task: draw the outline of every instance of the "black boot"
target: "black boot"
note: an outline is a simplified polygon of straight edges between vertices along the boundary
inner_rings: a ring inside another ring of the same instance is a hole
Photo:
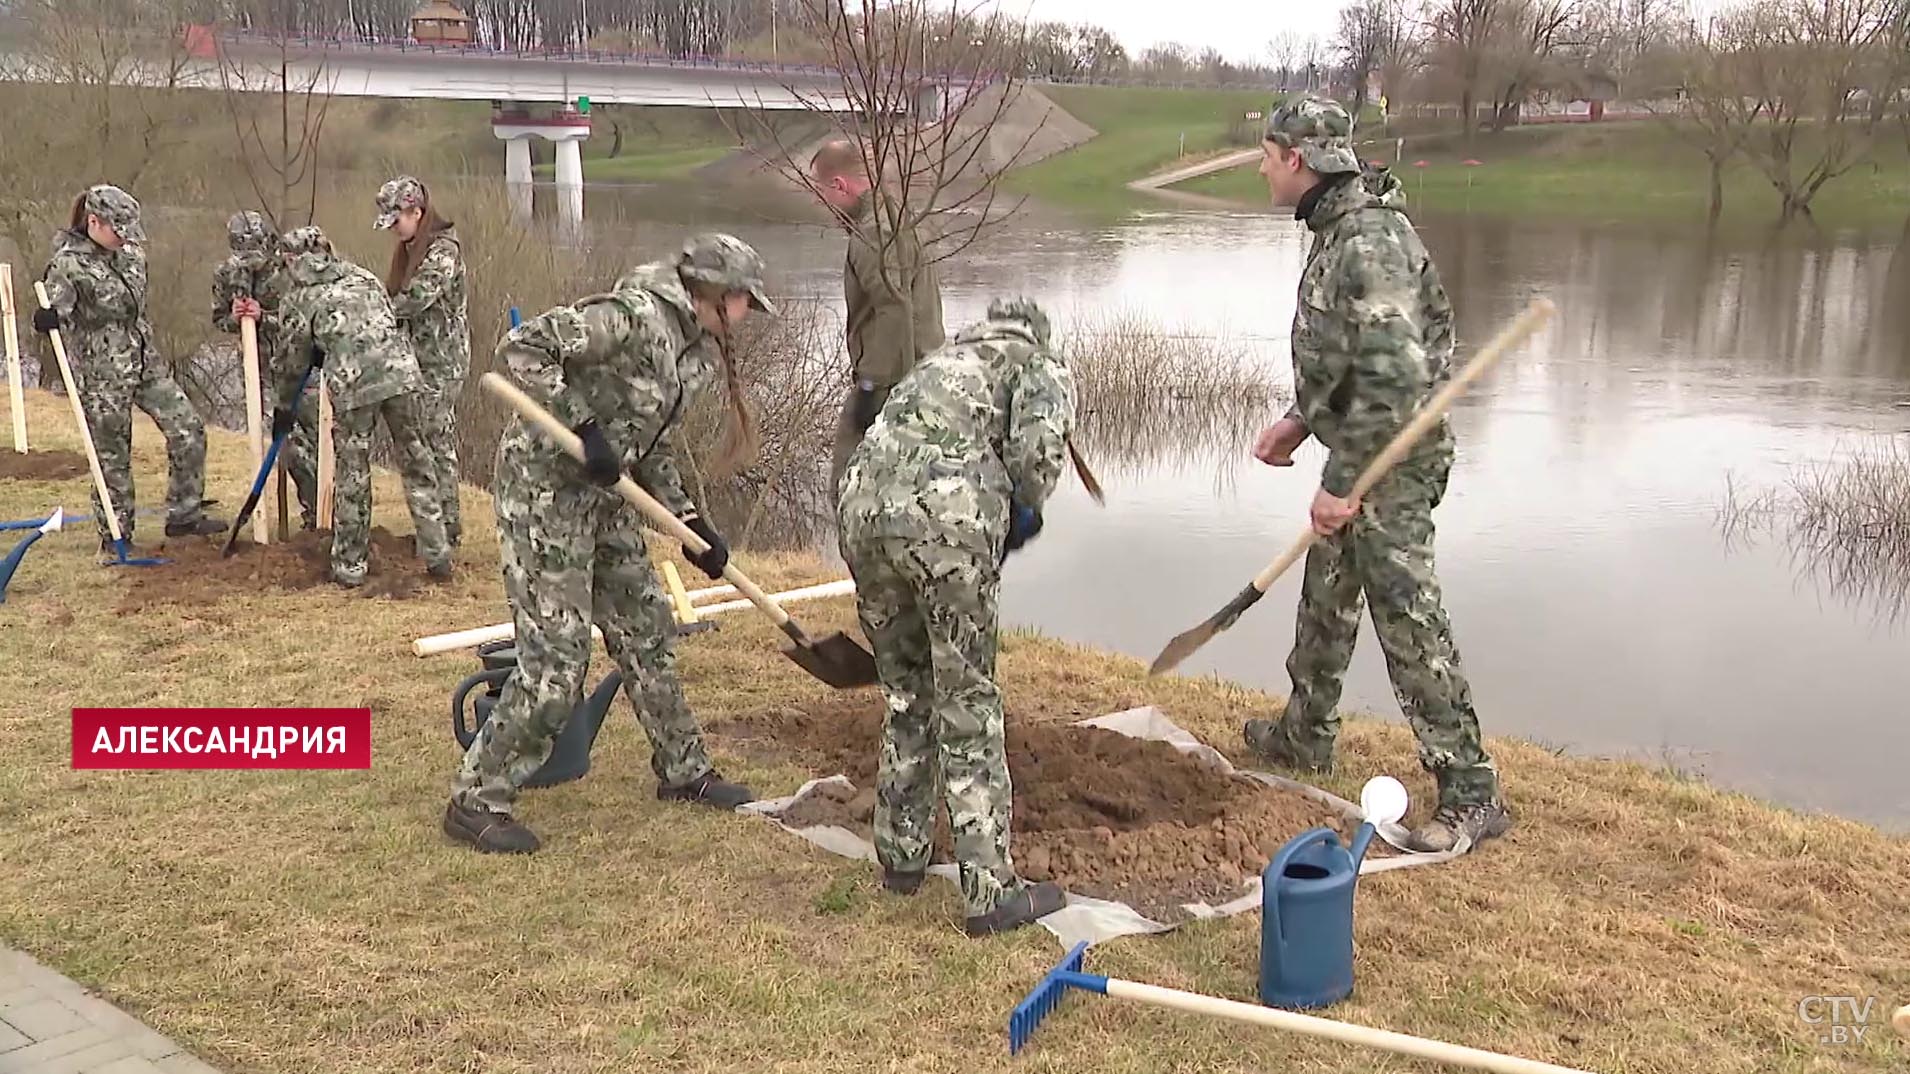
[[[509,815],[463,808],[454,799],[447,806],[443,821],[443,831],[451,838],[470,845],[483,853],[534,853],[542,844],[536,835]]]
[[[686,801],[722,809],[733,810],[754,800],[750,789],[742,785],[726,781],[714,768],[688,783],[672,787],[659,783],[657,787],[657,799],[667,801]]]
[[[203,536],[211,536],[223,534],[228,530],[228,524],[210,516],[201,515],[196,521],[182,523],[168,522],[164,530],[166,537]]]
[[[885,890],[905,896],[912,896],[917,892],[925,877],[926,870],[908,871],[900,871],[884,866],[882,884]]]
[[[1023,884],[1020,889],[1004,898],[994,909],[985,914],[967,917],[965,921],[965,930],[970,937],[980,937],[1009,931],[1032,923],[1040,918],[1063,908],[1066,903],[1065,892],[1051,881],[1032,884]]]

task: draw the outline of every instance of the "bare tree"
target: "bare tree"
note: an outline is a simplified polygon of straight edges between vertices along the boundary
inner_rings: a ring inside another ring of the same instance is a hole
[[[1304,35],[1294,30],[1282,30],[1269,41],[1266,47],[1267,54],[1274,64],[1280,87],[1284,90],[1289,88],[1297,60],[1303,50]]]
[[[270,35],[270,49],[234,49],[222,42],[217,57],[222,98],[237,140],[241,165],[261,210],[279,233],[311,222],[315,216],[319,187],[321,141],[331,98],[324,86],[324,51],[298,42],[310,28],[308,5],[298,0],[275,0],[263,29]]]
[[[1473,141],[1477,126],[1475,110],[1477,97],[1483,86],[1508,0],[1427,0],[1426,20],[1431,39],[1432,62],[1448,80],[1459,101],[1464,137],[1468,145]]]
[[[1404,20],[1396,0],[1361,0],[1340,10],[1338,34],[1333,44],[1353,85],[1354,116],[1358,115],[1366,103],[1368,81],[1376,73],[1384,73],[1401,50]]]
[[[1741,59],[1717,19],[1687,25],[1677,39],[1677,72],[1685,94],[1680,106],[1659,113],[1659,119],[1679,130],[1702,150],[1709,165],[1709,197],[1708,220],[1715,225],[1721,214],[1724,196],[1722,177],[1725,167],[1741,153],[1764,112],[1764,101],[1745,95],[1745,76],[1739,68]]]
[[[1760,103],[1767,121],[1757,125],[1744,151],[1780,196],[1780,223],[1811,216],[1810,203],[1824,186],[1863,162],[1884,127],[1881,110],[1865,105],[1852,109],[1858,91],[1875,92],[1870,81],[1882,67],[1877,60],[1889,43],[1896,0],[1760,0],[1722,16],[1721,25],[1737,55],[1743,94]],[[1893,95],[1892,85],[1875,87]]]
[[[1566,43],[1576,13],[1572,0],[1507,0],[1492,28],[1488,50],[1491,82],[1494,88],[1492,131],[1503,131],[1533,94],[1560,75],[1554,56]]]

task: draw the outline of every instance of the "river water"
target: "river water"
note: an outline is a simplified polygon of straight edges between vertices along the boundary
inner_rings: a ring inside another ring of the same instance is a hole
[[[1910,829],[1910,636],[1903,576],[1806,554],[1779,528],[1729,533],[1719,519],[1726,498],[1783,486],[1801,469],[1832,462],[1910,428],[1910,288],[1890,271],[1896,236],[1771,244],[1764,238],[1459,218],[1420,221],[1455,304],[1462,362],[1536,294],[1549,295],[1560,311],[1548,329],[1486,376],[1452,412],[1460,450],[1447,501],[1436,511],[1438,569],[1483,728],[1580,753],[1662,762],[1774,801]],[[1006,567],[1003,620],[1147,660],[1235,593],[1299,534],[1325,453],[1310,443],[1284,471],[1253,463],[1245,430],[1238,438],[1101,461],[1108,503],[1097,508],[1071,478],[1053,500],[1043,536]],[[1142,313],[1176,331],[1227,337],[1290,386],[1286,343],[1307,233],[1286,214],[1167,208],[1101,224],[1028,214],[944,266],[947,319],[953,328],[979,315],[991,294],[1027,292],[1044,300],[1061,324],[1118,310]],[[776,291],[840,301],[841,238],[827,230],[670,198],[666,212],[644,190],[592,190],[593,204],[635,213],[639,252],[647,257],[692,229],[722,225],[758,245],[771,264]],[[1181,668],[1283,692],[1300,571],[1296,566],[1250,613]],[[1348,677],[1342,706],[1400,720],[1369,620]]]

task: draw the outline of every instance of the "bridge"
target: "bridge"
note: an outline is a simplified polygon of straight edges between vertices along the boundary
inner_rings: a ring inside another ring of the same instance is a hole
[[[506,179],[519,213],[528,219],[531,202],[531,137],[542,138],[556,145],[556,180],[562,217],[573,223],[582,219],[583,183],[580,146],[593,130],[586,105],[613,104],[789,111],[851,112],[856,109],[837,71],[828,67],[587,50],[509,50],[479,45],[345,37],[281,37],[192,26],[185,29],[182,58],[176,42],[120,64],[110,77],[116,85],[262,90],[278,87],[283,61],[288,86],[331,96],[491,101],[493,135],[506,142]],[[30,54],[15,33],[0,33],[0,79],[57,82],[65,78],[55,66]],[[916,113],[933,122],[945,109],[939,88],[930,86],[914,104]]]

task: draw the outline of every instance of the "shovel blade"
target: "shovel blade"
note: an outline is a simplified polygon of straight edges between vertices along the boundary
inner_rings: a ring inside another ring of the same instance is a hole
[[[804,644],[787,644],[782,648],[785,655],[820,681],[839,689],[850,689],[874,685],[878,680],[873,655],[840,631],[823,638]]]

